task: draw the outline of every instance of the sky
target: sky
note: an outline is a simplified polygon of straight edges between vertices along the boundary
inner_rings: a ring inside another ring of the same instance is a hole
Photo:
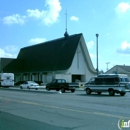
[[[98,42],[98,64],[99,70],[103,70],[105,72],[109,69],[116,65],[126,65],[130,66],[130,60],[129,62],[130,56],[130,0],[21,0],[23,1],[15,0],[5,0],[0,2],[0,57],[9,58],[16,58],[21,48],[32,45],[51,40],[56,39],[63,37],[65,32],[66,26],[66,15],[67,17],[67,28],[69,35],[77,34],[82,33],[84,37],[94,68],[96,69],[97,64],[96,45],[97,45],[96,38],[96,34],[99,33]]]

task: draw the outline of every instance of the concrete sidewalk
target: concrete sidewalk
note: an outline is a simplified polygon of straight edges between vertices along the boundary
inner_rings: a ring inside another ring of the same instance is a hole
[[[45,85],[41,85],[40,84],[39,89],[46,89],[46,86]],[[80,88],[76,88],[76,90],[84,90],[84,87],[78,87]],[[20,86],[15,86],[11,87],[8,88],[14,88],[17,89],[15,88],[20,88]]]

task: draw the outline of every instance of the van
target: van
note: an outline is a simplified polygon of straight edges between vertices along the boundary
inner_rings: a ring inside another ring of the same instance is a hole
[[[9,87],[14,86],[14,74],[12,73],[0,73],[0,87]]]
[[[129,80],[127,76],[128,75],[122,74],[102,74],[95,77],[93,77],[85,84],[85,88],[86,94],[91,94],[93,92],[97,92],[95,93],[101,94],[103,92],[108,92],[110,96],[114,96],[116,92],[117,93],[118,93],[122,96],[123,96],[127,93],[126,92],[130,91],[128,87]]]

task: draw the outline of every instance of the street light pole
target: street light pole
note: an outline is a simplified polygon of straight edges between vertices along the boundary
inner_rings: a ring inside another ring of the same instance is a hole
[[[107,64],[107,72],[108,70],[108,64],[110,64],[110,62],[105,63]]]
[[[98,72],[99,74],[98,69],[98,38],[99,34],[96,34],[97,47],[96,49],[97,53],[97,75],[98,77]]]

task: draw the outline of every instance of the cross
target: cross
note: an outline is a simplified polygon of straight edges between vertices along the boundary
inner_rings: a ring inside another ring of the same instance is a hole
[[[77,67],[79,70],[79,54],[81,53],[79,47],[77,49]]]
[[[66,16],[66,32],[67,30],[67,17],[68,13],[67,15],[67,9],[65,14]]]

